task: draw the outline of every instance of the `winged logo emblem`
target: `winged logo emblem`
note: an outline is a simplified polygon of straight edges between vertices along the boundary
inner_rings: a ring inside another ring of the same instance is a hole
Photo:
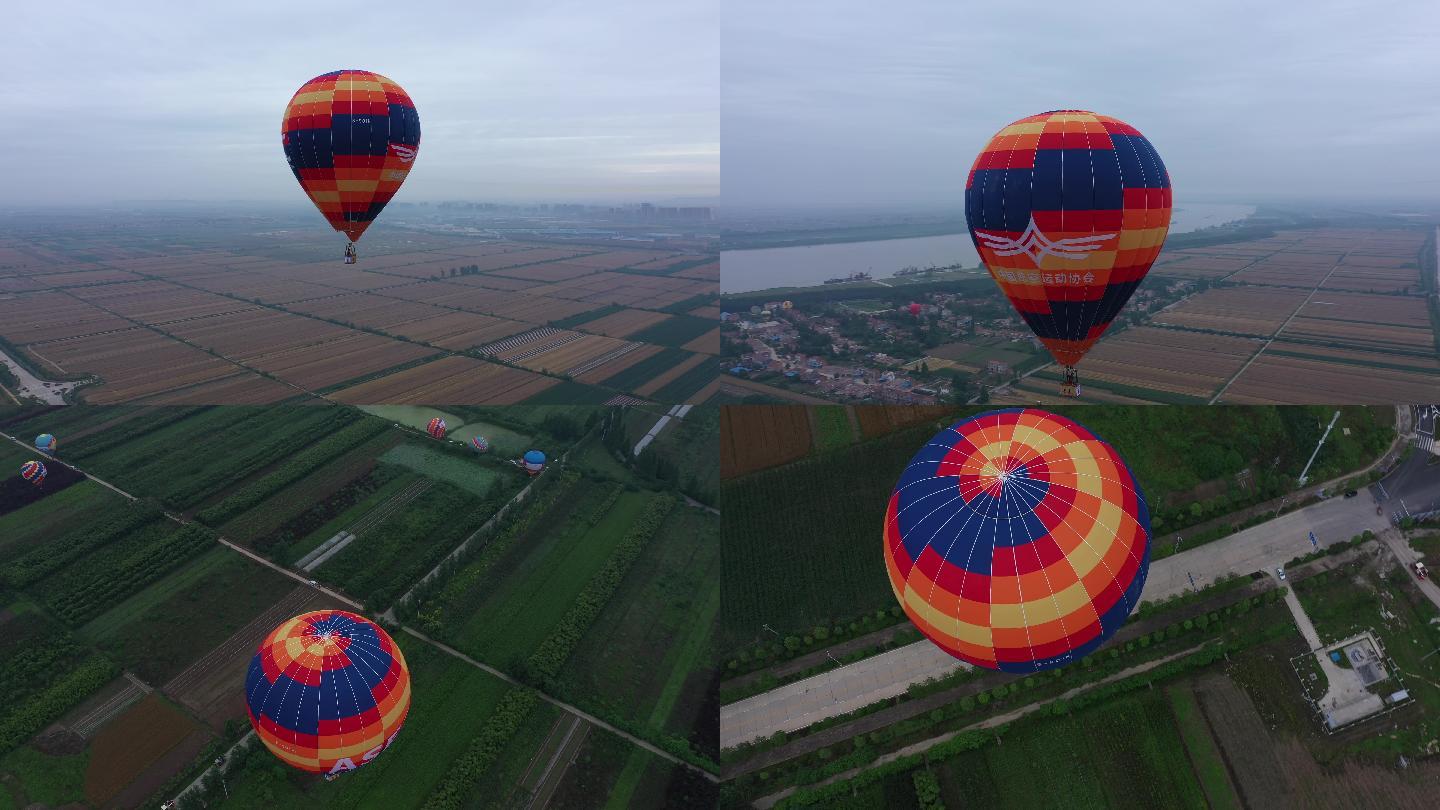
[[[403,163],[410,163],[414,158],[416,153],[414,148],[406,146],[392,143],[389,146],[399,160]]]
[[[1042,257],[1049,255],[1071,260],[1080,260],[1091,253],[1104,247],[1104,243],[1118,234],[1112,233],[1052,240],[1039,230],[1032,216],[1027,226],[1018,239],[1011,239],[1002,235],[977,230],[974,235],[999,256],[1029,255],[1038,268]]]

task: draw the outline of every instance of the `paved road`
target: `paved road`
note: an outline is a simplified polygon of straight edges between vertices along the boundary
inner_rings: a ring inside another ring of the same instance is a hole
[[[1382,534],[1380,538],[1403,567],[1405,567],[1409,576],[1414,580],[1413,563],[1422,559],[1422,555],[1411,547],[1398,530],[1393,529]],[[1426,568],[1432,568],[1431,575],[1424,580],[1415,580],[1420,590],[1436,607],[1440,609],[1440,587],[1434,580],[1435,570],[1440,569],[1440,560],[1429,560]]]
[[[806,727],[826,718],[849,712],[905,692],[909,685],[935,677],[942,677],[969,666],[950,656],[929,642],[918,642],[859,661],[722,707],[720,730],[722,750],[773,734],[777,731],[791,731]]]

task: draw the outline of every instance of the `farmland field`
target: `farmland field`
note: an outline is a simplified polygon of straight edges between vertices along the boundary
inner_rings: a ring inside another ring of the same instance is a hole
[[[744,475],[754,471],[787,463],[807,455],[811,448],[811,434],[807,415],[803,408],[786,405],[757,405],[753,406],[726,406],[721,409],[720,472],[722,479]]]
[[[133,502],[57,465],[77,482],[0,515],[0,538],[0,690],[14,699],[47,707],[34,728],[11,724],[11,703],[0,709],[0,727],[22,729],[19,748],[0,750],[0,806],[13,795],[90,806],[142,806],[163,801],[196,775],[244,728],[243,672],[260,637],[284,618],[306,610],[349,606],[304,583],[306,573],[285,569],[312,536],[362,524],[356,539],[312,572],[379,609],[389,605],[526,483],[558,497],[535,495],[516,508],[525,529],[477,590],[476,611],[456,613],[476,648],[505,672],[572,697],[607,720],[672,752],[640,753],[635,740],[592,728],[582,751],[607,750],[597,761],[559,761],[549,776],[552,786],[613,785],[621,802],[657,803],[695,795],[697,776],[675,765],[673,755],[702,763],[713,749],[711,637],[720,607],[718,518],[668,494],[675,485],[616,461],[605,479],[582,479],[557,459],[605,419],[595,407],[455,408],[446,418],[519,446],[539,445],[558,460],[540,478],[527,478],[500,459],[454,450],[390,423],[402,414],[310,405],[284,408],[60,409],[0,414],[6,433],[57,432],[69,462],[126,490],[191,511],[196,523],[185,524],[145,500]],[[461,794],[483,807],[523,798],[516,790],[564,709],[539,701],[518,718],[494,718],[503,697],[535,697],[398,628],[414,682],[414,701],[403,733],[378,761],[332,785],[288,771],[261,747],[234,752],[227,762],[228,802],[211,795],[211,805],[376,808],[421,805],[456,776],[464,756],[493,732],[497,751]],[[662,458],[701,488],[714,476],[714,454],[696,454],[695,443],[712,436],[719,414],[697,409],[654,442]],[[29,738],[66,711],[65,722],[85,732],[57,755],[55,737]],[[271,560],[250,559],[218,543],[212,524]],[[581,659],[596,662],[597,680],[570,679]],[[6,439],[0,458],[29,454]],[[621,646],[633,652],[625,661],[612,656]]]
[[[70,378],[95,377],[78,391],[86,402],[269,402],[314,393],[368,376],[402,373],[406,364],[437,352],[449,356],[541,326],[574,318],[592,336],[635,340],[651,351],[672,345],[714,351],[697,341],[714,322],[666,310],[680,302],[718,295],[718,263],[714,254],[634,249],[622,243],[569,246],[519,241],[472,243],[462,237],[396,232],[371,234],[359,265],[337,267],[321,231],[285,230],[255,232],[252,222],[221,218],[208,223],[218,238],[196,238],[191,226],[158,220],[134,223],[146,235],[118,241],[104,226],[83,226],[62,240],[28,223],[6,237],[6,250],[24,258],[0,268],[0,335],[48,374]],[[557,358],[541,364],[556,379],[583,362]],[[609,307],[620,308],[589,319],[582,316]],[[84,248],[81,233],[90,233],[95,244]]]

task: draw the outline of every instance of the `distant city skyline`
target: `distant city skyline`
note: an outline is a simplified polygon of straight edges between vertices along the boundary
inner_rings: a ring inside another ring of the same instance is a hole
[[[1104,0],[1083,4],[966,4],[921,0],[894,6],[853,2],[725,0],[722,60],[723,212],[746,208],[961,208],[970,163],[993,134],[1016,119],[1053,109],[1083,108],[1115,116],[1139,128],[1156,147],[1172,176],[1177,207],[1189,202],[1327,201],[1440,199],[1434,181],[1440,174],[1440,83],[1440,51],[1433,42],[1440,6],[1420,0],[1401,0],[1379,8],[1334,0],[1295,5],[1227,0],[1183,5]]]
[[[675,4],[651,0],[626,3],[626,13],[573,0],[477,10],[456,2],[408,8],[378,2],[347,5],[344,14],[297,15],[291,3],[178,7],[168,3],[23,5],[9,11],[0,39],[9,70],[0,98],[0,128],[9,158],[0,206],[106,204],[124,200],[305,202],[280,147],[280,122],[285,105],[305,80],[334,69],[363,68],[387,75],[405,88],[417,104],[422,126],[420,156],[396,202],[490,199],[509,202],[655,202],[711,198],[719,193],[719,0]]]

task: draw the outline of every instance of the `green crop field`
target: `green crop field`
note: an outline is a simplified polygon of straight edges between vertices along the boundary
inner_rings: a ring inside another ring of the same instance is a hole
[[[813,410],[817,430],[814,439],[815,450],[822,452],[826,450],[849,445],[854,441],[854,430],[847,415],[845,406],[817,406]]]
[[[623,390],[630,390],[678,364],[691,355],[691,353],[674,347],[668,347],[634,365],[624,369],[601,381],[604,385]]]
[[[92,621],[78,632],[113,659],[151,684],[164,684],[200,656],[229,637],[296,587],[296,582],[218,545],[193,563]]]
[[[511,551],[512,559],[502,561],[491,574],[496,576],[481,605],[455,629],[459,646],[481,660],[503,666],[532,651],[562,617],[591,576],[600,568],[645,505],[646,495],[623,492],[595,526],[588,525],[583,518],[604,497],[601,489],[592,489],[584,494],[566,523]]]
[[[628,336],[629,340],[675,347],[679,347],[716,328],[718,323],[714,320],[687,315],[675,315],[667,319]]]
[[[377,610],[383,610],[457,545],[493,514],[490,502],[443,482],[437,483],[375,526],[370,528],[315,571],[319,578],[339,584],[348,593]]]
[[[657,734],[674,734],[683,738],[691,733],[714,670],[708,659],[707,643],[719,610],[720,578],[719,519],[693,508],[678,508],[672,512],[567,663],[557,688],[567,699],[605,715],[625,717]]]
[[[507,468],[493,458],[482,460],[477,456],[471,459],[456,452],[445,452],[437,447],[428,447],[411,440],[389,450],[380,457],[381,461],[405,467],[429,478],[446,481],[471,493],[482,496],[487,494],[492,484],[503,477],[513,480],[522,474],[512,468]]]
[[[91,481],[83,481],[26,507],[0,517],[0,564],[33,550],[37,546],[57,541],[64,542],[67,536],[84,534],[105,515],[124,508],[128,501],[121,496],[110,491]]]
[[[684,402],[718,377],[719,371],[713,359],[707,356],[706,358],[657,390],[653,395],[657,399],[665,401]]]
[[[363,417],[359,412],[349,408],[305,407],[280,408],[215,408],[180,420],[138,438],[98,453],[86,453],[83,441],[79,449],[85,470],[139,495],[159,498],[173,508],[188,508],[241,483],[248,478]]]

